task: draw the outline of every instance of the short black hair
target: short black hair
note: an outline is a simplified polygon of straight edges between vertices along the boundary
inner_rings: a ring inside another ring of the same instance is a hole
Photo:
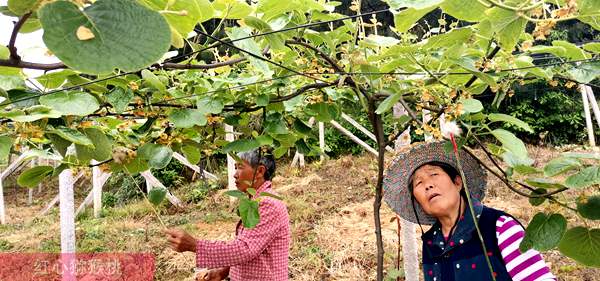
[[[265,167],[264,180],[271,180],[275,174],[276,166],[275,159],[271,150],[267,148],[267,151],[263,151],[260,147],[249,151],[243,152],[237,154],[240,159],[246,161],[250,164],[252,168],[256,168],[260,165],[263,165]]]

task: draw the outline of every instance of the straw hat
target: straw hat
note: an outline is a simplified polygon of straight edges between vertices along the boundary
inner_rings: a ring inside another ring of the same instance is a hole
[[[415,207],[419,220],[417,221],[411,200],[412,196],[409,186],[409,181],[413,173],[421,166],[430,162],[434,161],[446,163],[453,167],[459,171],[454,152],[445,152],[444,145],[448,142],[432,142],[426,143],[415,144],[399,155],[388,168],[383,182],[384,194],[384,200],[395,212],[405,219],[414,223],[433,224],[437,221],[435,218],[426,214],[418,203],[415,200]],[[463,180],[468,186],[471,197],[481,201],[485,195],[486,179],[486,173],[476,159],[461,149],[459,152],[461,163],[465,177]]]

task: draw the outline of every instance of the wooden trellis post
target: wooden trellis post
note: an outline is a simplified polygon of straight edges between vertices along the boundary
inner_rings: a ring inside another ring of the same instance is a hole
[[[3,180],[12,173],[27,156],[25,153],[22,153],[18,158],[11,163],[9,165],[0,175],[0,224],[6,224],[5,202],[4,200],[3,191]]]
[[[403,263],[406,281],[419,281],[419,274],[418,247],[416,233],[416,224],[397,216],[397,218],[400,222],[401,232],[400,234],[403,257]],[[395,140],[395,149],[399,150],[403,147],[410,145],[411,141],[410,134],[410,126]],[[393,106],[393,116],[396,118],[408,114],[404,107],[399,102]]]
[[[584,110],[586,122],[586,124],[588,132],[588,138],[590,146],[596,146],[593,128],[593,125],[591,117],[588,99],[588,95],[584,85],[580,84],[579,87],[580,92],[582,96]]]
[[[61,242],[61,261],[64,266],[62,271],[63,273],[62,280],[67,281],[74,281],[76,271],[74,267],[75,254],[76,250],[75,231],[74,196],[74,177],[71,169],[64,169],[59,175],[59,194]]]
[[[325,154],[324,156],[325,150],[325,138],[324,127],[324,123],[322,122],[318,122],[319,134],[319,145],[322,152],[322,153],[320,156],[320,160],[323,161],[325,160]]]
[[[596,120],[599,128],[600,130],[600,109],[597,102],[592,89],[591,87],[586,85],[585,88],[588,99]]]
[[[151,192],[149,191],[154,187],[158,187],[163,188],[167,190],[166,195],[167,200],[172,204],[175,206],[179,207],[183,207],[182,201],[175,196],[152,174],[150,170],[146,170],[148,171],[141,172],[140,175],[144,178],[146,182],[147,192]]]
[[[205,170],[200,169],[200,167],[189,162],[186,157],[176,152],[173,153],[173,158],[174,158],[184,165],[188,167],[194,171],[199,174],[201,174],[205,177],[212,180],[217,180],[218,178],[217,176]]]
[[[27,188],[28,194],[28,200],[27,202],[28,206],[31,206],[33,202],[33,193],[34,189],[32,188]],[[38,161],[34,160],[33,159],[30,163],[30,167],[35,167],[36,163],[39,163],[39,159]]]
[[[234,176],[235,172],[235,159],[234,159],[229,155],[227,155],[227,166],[228,186],[228,190],[236,190],[235,180]],[[224,126],[226,134],[225,137],[226,141],[233,142],[235,139],[233,128],[231,125],[229,125],[225,124]],[[233,203],[235,199],[232,196],[230,199],[230,203]]]

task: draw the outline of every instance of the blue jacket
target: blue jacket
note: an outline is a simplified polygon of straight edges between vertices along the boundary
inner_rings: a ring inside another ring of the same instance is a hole
[[[464,215],[459,221],[453,234],[447,243],[444,239],[439,221],[422,236],[423,244],[423,266],[425,281],[449,281],[476,280],[480,281],[493,280],[483,252],[469,208],[467,207]],[[486,207],[474,199],[474,209],[491,263],[497,281],[512,281],[501,255],[496,235],[496,222],[499,217],[507,214],[501,211]]]

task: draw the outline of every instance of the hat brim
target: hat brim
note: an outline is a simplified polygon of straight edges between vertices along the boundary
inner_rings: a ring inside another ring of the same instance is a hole
[[[432,142],[415,145],[405,152],[400,154],[392,163],[387,170],[383,181],[384,197],[384,201],[399,215],[403,218],[414,223],[418,223],[430,225],[436,223],[436,218],[426,214],[418,203],[414,202],[414,211],[413,208],[412,195],[409,189],[409,180],[416,169],[425,164],[436,161],[446,163],[453,167],[459,171],[454,152],[447,153],[444,148],[445,142]],[[465,177],[464,181],[468,186],[471,197],[481,201],[484,197],[487,180],[487,175],[485,171],[478,161],[465,151],[461,149],[459,152],[461,163]],[[416,214],[419,218],[417,221]]]

